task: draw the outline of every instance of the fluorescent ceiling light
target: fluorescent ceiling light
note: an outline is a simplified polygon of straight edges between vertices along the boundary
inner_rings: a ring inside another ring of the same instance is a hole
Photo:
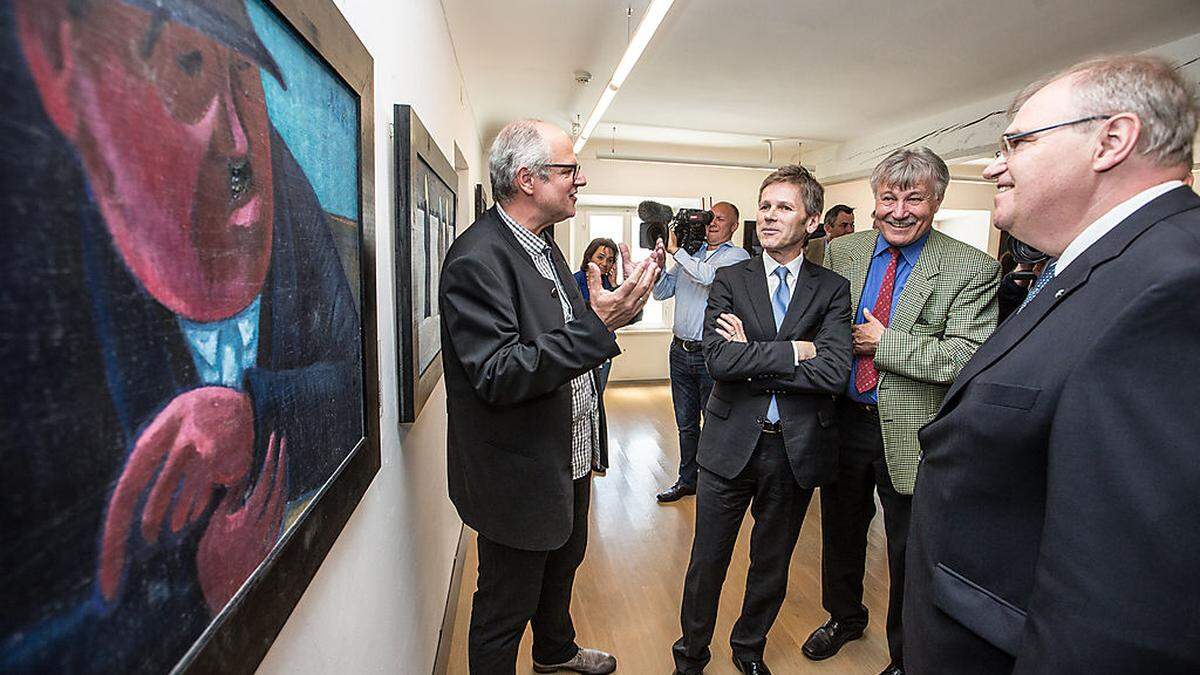
[[[586,143],[592,132],[607,110],[618,90],[630,73],[675,0],[652,0],[630,41],[621,59],[600,98],[590,114],[573,148],[574,152],[578,153]]]

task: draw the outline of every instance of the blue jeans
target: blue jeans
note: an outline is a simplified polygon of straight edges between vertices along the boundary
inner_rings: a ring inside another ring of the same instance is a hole
[[[670,350],[670,378],[675,418],[679,434],[680,460],[678,484],[690,487],[696,487],[699,466],[696,460],[701,426],[701,415],[713,387],[713,381],[708,372],[702,351],[688,353],[673,341]]]

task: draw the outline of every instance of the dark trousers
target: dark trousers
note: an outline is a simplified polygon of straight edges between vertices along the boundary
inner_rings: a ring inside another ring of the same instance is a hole
[[[669,353],[670,379],[674,412],[679,435],[680,461],[678,484],[695,487],[697,482],[698,466],[696,459],[701,426],[701,414],[706,404],[713,387],[713,381],[708,372],[702,351],[687,352],[673,340]]]
[[[681,613],[682,637],[672,646],[676,668],[680,673],[700,673],[711,658],[709,647],[715,627],[720,594],[745,510],[749,505],[754,521],[750,543],[750,562],[741,614],[732,630],[730,641],[734,657],[747,660],[762,658],[768,633],[785,598],[790,560],[813,491],[798,485],[791,470],[781,435],[763,433],[748,466],[732,481],[702,469],[699,474],[694,541],[683,594]]]
[[[868,527],[875,513],[873,494],[876,489],[883,507],[890,584],[886,627],[890,656],[893,663],[903,665],[902,614],[906,547],[909,529],[912,498],[895,491],[886,465],[878,413],[848,399],[842,399],[837,408],[841,442],[838,468],[833,482],[821,487],[823,555],[822,560],[822,605],[835,620],[845,624],[867,626],[868,613],[862,602]]]
[[[544,664],[556,664],[570,660],[578,651],[570,610],[571,593],[576,570],[583,560],[587,541],[587,519],[590,497],[590,475],[574,481],[574,528],[569,538],[560,548],[549,551],[530,551],[512,548],[478,536],[478,588],[474,595],[469,638],[469,668],[473,675],[508,675],[515,672],[518,647],[527,623],[532,622],[533,637],[532,654],[534,661]]]

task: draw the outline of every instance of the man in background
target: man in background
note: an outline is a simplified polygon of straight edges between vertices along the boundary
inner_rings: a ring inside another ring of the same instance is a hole
[[[823,236],[810,238],[805,251],[805,259],[820,265],[825,264],[829,243],[835,239],[853,232],[855,219],[852,208],[844,204],[836,204],[825,212],[822,225]]]
[[[706,230],[706,245],[692,254],[680,248],[672,230],[665,250],[675,261],[674,267],[662,275],[652,293],[657,301],[675,297],[673,336],[669,351],[670,377],[674,413],[679,435],[680,461],[678,476],[675,483],[657,495],[658,502],[668,503],[696,493],[698,465],[696,460],[701,424],[701,415],[713,386],[704,358],[702,338],[704,313],[708,300],[710,286],[719,268],[748,259],[749,253],[730,242],[739,222],[738,208],[728,202],[718,202],[711,207],[714,218]]]
[[[822,603],[831,618],[812,633],[801,649],[809,659],[820,660],[834,656],[847,641],[860,638],[869,620],[862,601],[868,526],[875,513],[875,491],[883,508],[889,573],[887,632],[890,660],[883,674],[899,675],[904,672],[902,613],[906,546],[912,491],[921,453],[916,431],[935,414],[947,389],[976,348],[989,336],[996,326],[999,264],[985,253],[934,230],[933,221],[949,183],[949,170],[941,158],[927,148],[897,150],[876,166],[869,181],[875,198],[874,229],[841,237],[830,245],[828,267],[849,280],[856,314],[853,330],[855,359],[850,383],[836,410],[841,442],[837,472],[832,482],[821,489],[822,529]]]

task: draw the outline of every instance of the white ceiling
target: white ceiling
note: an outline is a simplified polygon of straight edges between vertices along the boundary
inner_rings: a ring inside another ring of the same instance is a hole
[[[1200,0],[849,0],[829,1],[807,0],[677,0],[593,137],[608,144],[615,124],[617,140],[644,140],[708,147],[759,146],[767,137],[841,141],[892,128],[945,110],[1017,89],[1033,79],[1095,53],[1144,50],[1200,31]],[[624,50],[627,39],[626,7],[632,4],[634,28],[648,0],[442,0],[472,104],[486,143],[507,120],[533,115],[567,127],[577,114],[586,117]],[[589,85],[576,84],[573,72],[588,70],[594,75]]]

